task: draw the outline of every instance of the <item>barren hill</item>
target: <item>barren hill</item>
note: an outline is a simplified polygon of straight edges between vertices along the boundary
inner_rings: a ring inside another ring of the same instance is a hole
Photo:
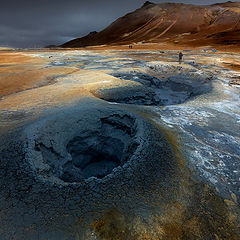
[[[147,1],[142,7],[118,19],[109,26],[100,32],[92,32],[88,35],[84,37],[75,39],[63,44],[61,47],[73,48],[80,47],[105,44],[112,45],[127,44],[131,43],[148,42],[154,43],[165,42],[177,44],[200,45],[213,45],[217,44],[226,45],[232,45],[240,43],[240,2],[229,2],[204,6],[200,6],[188,4],[176,3],[167,3],[155,4]]]

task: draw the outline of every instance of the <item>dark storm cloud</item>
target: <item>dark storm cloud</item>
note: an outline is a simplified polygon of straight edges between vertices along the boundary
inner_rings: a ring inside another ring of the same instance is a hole
[[[117,18],[140,7],[146,0],[123,0],[119,1],[101,0],[87,0],[83,1],[79,0],[7,0],[1,3],[0,24],[0,46],[23,47],[41,47],[50,44],[59,44],[77,37],[85,35],[91,31],[100,31]],[[209,4],[214,3],[217,1],[211,0],[194,1],[182,0],[166,0],[163,2],[181,2],[197,4]],[[219,0],[218,2],[224,2],[224,0]],[[152,1],[158,3],[162,1]]]

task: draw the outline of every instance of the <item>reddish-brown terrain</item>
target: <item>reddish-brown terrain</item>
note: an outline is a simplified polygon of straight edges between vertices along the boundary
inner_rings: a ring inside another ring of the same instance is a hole
[[[240,42],[240,2],[228,2],[220,4],[216,4],[205,6],[198,6],[189,4],[173,3],[167,3],[155,4],[147,1],[141,8],[118,19],[105,29],[100,32],[92,32],[88,35],[84,37],[75,39],[61,45],[61,47],[70,48],[75,48],[98,45],[120,45],[136,43],[167,43],[169,44],[190,46],[194,47],[199,46],[228,46],[237,47]]]

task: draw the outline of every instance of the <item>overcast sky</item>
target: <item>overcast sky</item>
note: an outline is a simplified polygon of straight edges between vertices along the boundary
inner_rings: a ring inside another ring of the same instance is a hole
[[[106,27],[116,19],[142,6],[145,0],[83,0],[5,0],[1,2],[0,25],[0,46],[19,47],[42,47],[51,44],[60,44],[72,39],[83,36],[92,31],[99,31]],[[208,4],[228,1],[220,0],[216,1],[212,0],[198,0],[194,1],[184,0],[156,0],[155,3],[166,2],[180,2],[196,4]]]

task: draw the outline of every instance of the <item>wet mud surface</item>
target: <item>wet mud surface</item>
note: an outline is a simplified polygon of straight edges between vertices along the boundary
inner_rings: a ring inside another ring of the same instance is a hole
[[[112,75],[120,79],[135,81],[141,84],[143,93],[136,96],[132,93],[129,97],[126,89],[122,90],[125,94],[119,100],[118,94],[114,93],[111,99],[108,95],[106,100],[114,102],[131,104],[148,105],[158,105],[160,106],[178,104],[183,103],[188,100],[198,95],[206,93],[211,90],[211,84],[209,76],[205,76],[205,78],[200,75],[192,73],[184,74],[180,73],[174,76],[171,76],[167,78],[165,77],[161,79],[144,74],[140,73],[132,72],[134,73],[117,73]],[[181,67],[177,67],[180,71],[181,71]],[[155,71],[159,71],[155,69]]]
[[[233,77],[239,76],[238,72],[226,67],[226,61],[238,60],[238,55],[217,52],[209,50],[188,51],[184,52],[184,64],[178,64],[176,51],[81,51],[23,52],[28,57],[34,57],[37,71],[47,71],[46,79],[55,79],[50,82],[40,78],[32,85],[28,80],[26,88],[4,96],[0,101],[0,172],[1,176],[0,189],[0,214],[1,220],[0,239],[53,240],[88,240],[105,239],[134,240],[159,239],[200,240],[239,239],[240,209],[239,161],[240,151],[240,124],[239,87],[228,85]],[[7,68],[10,62],[5,61],[2,65]],[[12,70],[18,65],[11,63]],[[56,66],[60,70],[57,75]]]

